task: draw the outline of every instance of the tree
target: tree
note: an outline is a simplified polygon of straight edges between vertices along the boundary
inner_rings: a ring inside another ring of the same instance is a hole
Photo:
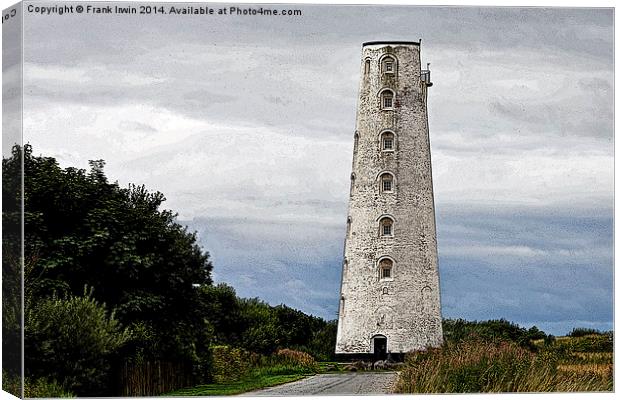
[[[239,346],[251,351],[264,354],[270,354],[280,347],[287,347],[282,337],[276,314],[268,304],[256,298],[250,299],[240,299],[241,315],[243,330],[240,341]]]
[[[16,396],[21,396],[21,385],[10,385],[9,382],[18,382],[21,377],[21,334],[22,304],[21,297],[22,287],[21,258],[21,178],[21,150],[17,146],[12,149],[12,155],[10,159],[3,159],[2,188],[2,314],[2,363],[3,375],[8,379],[3,379],[3,390],[9,391]],[[13,160],[12,164],[9,160]]]
[[[464,340],[473,335],[492,341],[511,341],[531,350],[536,352],[537,348],[531,341],[548,338],[546,334],[535,326],[531,327],[529,330],[519,326],[504,319],[483,321],[468,321],[461,319],[445,319],[443,322],[443,329],[445,341],[454,343]]]
[[[24,208],[25,262],[31,265],[26,275],[25,291],[32,300],[26,307],[29,313],[51,298],[68,299],[82,294],[85,286],[93,288],[92,299],[105,304],[122,326],[131,328],[131,337],[119,351],[123,357],[133,357],[138,349],[144,357],[193,362],[200,358],[201,349],[209,347],[204,332],[207,324],[196,310],[199,304],[198,287],[212,284],[210,256],[198,246],[195,235],[176,222],[176,213],[160,208],[165,200],[162,193],[148,191],[144,186],[132,185],[123,189],[116,183],[109,183],[103,170],[105,164],[102,160],[90,161],[90,170],[60,167],[54,158],[34,156],[30,144],[21,148],[15,147],[10,158],[3,159],[3,188],[3,222],[20,221],[21,166],[23,157],[24,179]],[[44,370],[34,352],[26,353],[26,372],[40,373]],[[141,336],[139,327],[146,327],[154,336]],[[25,341],[33,345],[34,336],[27,334]]]
[[[3,221],[15,228],[8,237],[19,243],[21,218],[21,159],[24,167],[25,283],[27,329],[26,334],[26,375],[41,382],[57,382],[78,395],[114,395],[112,382],[105,386],[108,369],[124,363],[138,371],[144,360],[160,360],[191,367],[195,381],[202,382],[210,376],[211,360],[210,348],[213,343],[227,344],[266,354],[288,347],[326,355],[334,346],[336,326],[283,305],[273,307],[257,299],[239,299],[233,288],[224,284],[212,286],[210,256],[198,246],[195,235],[176,222],[176,213],[161,208],[165,198],[160,192],[149,192],[144,186],[132,185],[122,188],[106,179],[103,160],[90,161],[90,171],[74,168],[61,168],[54,158],[33,156],[31,145],[22,148],[14,147],[12,157],[3,160],[3,197]],[[77,330],[84,319],[86,332],[80,337]],[[12,267],[20,265],[19,259],[14,257]],[[70,317],[80,315],[78,324]],[[84,287],[92,288],[85,297]]]
[[[199,290],[200,302],[201,305],[200,310],[209,324],[210,332],[214,338],[214,342],[218,344],[238,344],[241,339],[243,334],[244,326],[241,316],[241,306],[234,290],[231,286],[224,284],[219,284],[215,286],[202,285]]]
[[[327,322],[321,318],[309,315],[284,305],[272,306],[256,298],[252,299],[239,299],[241,330],[240,339],[236,345],[257,353],[270,354],[276,350],[286,348],[299,350],[310,353],[314,358],[323,359],[331,358],[335,349],[336,329],[336,321]]]
[[[337,331],[337,320],[332,320],[327,322],[326,322],[318,329],[314,331],[311,341],[308,345],[307,352],[313,355],[317,360],[328,361],[333,360],[335,356],[335,350]]]

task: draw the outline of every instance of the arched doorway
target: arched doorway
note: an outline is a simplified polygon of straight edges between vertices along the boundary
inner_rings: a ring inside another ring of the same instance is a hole
[[[387,340],[386,336],[382,335],[376,335],[371,338],[372,343],[374,360],[385,360],[387,357]]]

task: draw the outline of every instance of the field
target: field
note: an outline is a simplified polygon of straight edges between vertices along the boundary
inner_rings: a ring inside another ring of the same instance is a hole
[[[590,392],[613,391],[613,337],[610,333],[579,336],[571,336],[517,343],[505,339],[494,340],[473,336],[453,342],[447,342],[442,348],[411,354],[407,360],[399,381],[397,391],[401,393],[469,393],[492,392]]]

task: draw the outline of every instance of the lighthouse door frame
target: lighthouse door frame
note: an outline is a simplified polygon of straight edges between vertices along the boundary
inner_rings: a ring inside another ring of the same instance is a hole
[[[381,334],[377,334],[371,337],[371,345],[374,361],[387,359],[387,337]]]

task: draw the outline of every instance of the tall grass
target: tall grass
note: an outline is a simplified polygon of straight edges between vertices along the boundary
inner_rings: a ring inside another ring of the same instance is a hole
[[[281,349],[270,355],[257,354],[246,350],[225,345],[219,345],[211,347],[212,355],[213,382],[170,392],[165,395],[174,396],[213,396],[232,395],[294,381],[320,371],[320,366],[309,353],[288,349]]]
[[[422,352],[413,353],[408,356],[396,390],[401,393],[469,393],[492,392],[520,392],[609,391],[613,389],[613,375],[610,368],[608,372],[603,374],[587,370],[562,370],[558,368],[558,356],[551,351],[544,351],[534,353],[511,342],[490,342],[475,338],[455,343],[447,343],[443,347]]]
[[[267,356],[249,352],[245,350],[224,345],[212,347],[213,359],[213,381],[216,383],[228,383],[238,381],[245,377],[252,376],[265,376],[305,374],[318,372],[320,369],[319,365],[312,356],[304,352],[288,349],[282,349],[273,354]]]

